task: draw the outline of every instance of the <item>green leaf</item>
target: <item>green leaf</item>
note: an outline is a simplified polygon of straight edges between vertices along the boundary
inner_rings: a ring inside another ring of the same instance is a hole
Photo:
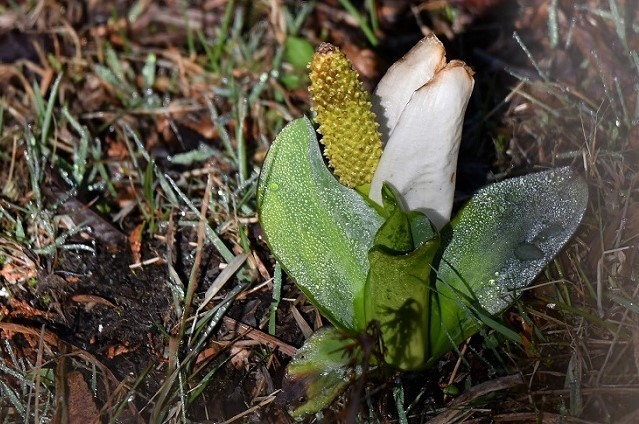
[[[387,218],[378,231],[375,237],[375,246],[379,246],[385,248],[398,254],[407,253],[414,250],[415,245],[411,229],[409,216],[400,207],[399,202],[396,198],[396,194],[388,184],[384,184],[382,189],[383,207],[383,215]]]
[[[305,71],[314,54],[315,49],[310,42],[303,38],[292,36],[290,36],[285,40],[284,53],[285,60],[298,70]]]
[[[367,202],[384,218],[384,222],[375,236],[375,246],[382,246],[399,254],[411,252],[420,244],[437,236],[436,231],[427,216],[421,212],[417,211],[404,211],[403,207],[398,199],[398,195],[389,183],[384,183],[382,187],[382,193],[383,207],[367,199]]]
[[[379,248],[372,249],[368,256],[371,266],[367,288],[370,311],[368,317],[379,322],[384,348],[384,358],[388,364],[403,370],[415,370],[424,366],[428,340],[429,302],[429,282],[431,271],[431,265],[440,241],[436,239],[424,243],[413,252],[405,255],[390,254]]]
[[[299,350],[287,368],[287,372],[283,382],[282,394],[278,396],[277,402],[286,406],[292,417],[297,418],[316,412],[330,405],[359,374],[361,367],[354,367],[363,361],[360,349],[354,349],[356,341],[347,337],[336,328],[326,327],[314,333]]]
[[[305,39],[293,36],[289,36],[286,40],[284,46],[284,60],[291,65],[286,71],[281,73],[280,80],[285,87],[289,89],[298,89],[307,86],[309,80],[307,72],[307,66],[312,59],[315,50],[312,44]]]
[[[418,212],[404,212],[389,185],[384,185],[382,192],[384,207],[388,217],[377,233],[374,247],[369,253],[370,268],[366,288],[366,317],[369,322],[374,320],[379,323],[384,349],[384,360],[392,366],[405,370],[419,369],[424,365],[428,339],[429,301],[429,284],[431,272],[431,265],[439,247],[439,239],[435,234],[427,218]],[[430,232],[429,240],[420,239],[426,232],[426,223]],[[421,244],[415,249],[417,242]]]
[[[445,247],[438,268],[436,285],[431,297],[431,347],[429,365],[442,355],[474,333],[484,324],[490,324],[491,316],[499,313],[509,306],[559,252],[575,231],[585,211],[588,193],[586,181],[565,167],[496,183],[480,190],[458,214],[442,234],[442,243]]]
[[[273,254],[313,304],[336,326],[353,331],[363,331],[366,327],[364,316],[364,288],[369,267],[367,252],[372,247],[375,234],[382,223],[382,218],[358,193],[340,184],[329,171],[323,161],[313,126],[306,117],[292,122],[283,129],[274,142],[266,157],[258,187],[258,205],[261,223],[266,240]]]
[[[182,153],[177,154],[170,157],[171,164],[189,166],[196,162],[202,162],[208,159],[216,154],[216,150],[204,143],[200,143],[197,149],[195,149]]]

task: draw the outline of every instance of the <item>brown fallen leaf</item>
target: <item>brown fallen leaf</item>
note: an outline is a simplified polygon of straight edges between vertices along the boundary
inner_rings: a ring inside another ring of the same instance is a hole
[[[128,342],[124,342],[123,344],[109,346],[108,350],[107,351],[107,358],[112,359],[117,356],[131,352],[136,350],[138,346],[133,347],[129,346]]]
[[[104,298],[99,296],[86,294],[77,294],[72,297],[72,301],[78,303],[83,303],[87,304],[87,309],[91,309],[95,304],[100,304],[109,307],[113,308],[117,308],[117,306],[111,302]]]
[[[67,374],[66,383],[68,391],[68,397],[67,399],[69,424],[83,424],[98,423],[100,419],[100,415],[88,385],[79,371],[72,371]]]
[[[144,229],[144,224],[142,223],[136,226],[130,233],[128,237],[129,242],[131,251],[133,258],[135,264],[139,264],[141,261],[142,234]]]

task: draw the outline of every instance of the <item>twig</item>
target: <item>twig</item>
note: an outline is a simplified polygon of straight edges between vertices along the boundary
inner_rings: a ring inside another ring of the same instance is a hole
[[[226,326],[233,329],[238,330],[243,333],[242,335],[252,339],[279,349],[281,353],[290,357],[294,356],[298,350],[290,345],[280,340],[275,337],[263,332],[262,331],[227,316],[223,316],[223,321]]]

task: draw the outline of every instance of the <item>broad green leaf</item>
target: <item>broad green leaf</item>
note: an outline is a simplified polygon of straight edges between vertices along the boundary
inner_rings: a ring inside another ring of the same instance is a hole
[[[347,337],[338,329],[330,327],[326,327],[314,333],[299,350],[287,368],[287,372],[283,382],[283,389],[282,394],[278,396],[278,403],[285,405],[292,417],[296,418],[325,409],[359,374],[362,368],[356,366],[362,364],[361,350],[357,348],[354,340]]]
[[[423,366],[427,350],[429,310],[428,311],[431,264],[439,246],[439,240],[435,235],[427,218],[418,212],[404,212],[388,184],[383,186],[384,209],[388,217],[375,236],[375,245],[369,253],[370,268],[366,288],[366,318],[368,322],[375,320],[379,323],[384,347],[384,356],[387,363],[397,368],[408,370],[417,369]],[[430,240],[421,239],[428,232]],[[415,249],[417,243],[421,244]]]
[[[432,261],[437,251],[439,239],[423,242],[413,253],[402,255],[390,254],[382,248],[373,248],[369,254],[371,266],[367,288],[369,311],[368,318],[379,321],[384,349],[384,358],[388,364],[403,370],[412,370],[423,368],[427,354],[429,309],[429,285]]]
[[[431,297],[431,347],[429,364],[474,333],[494,315],[504,310],[557,254],[575,231],[585,211],[588,193],[585,181],[566,167],[512,179],[489,186],[481,190],[465,205],[442,235],[442,243],[445,247],[438,268],[436,285]]]
[[[333,176],[324,164],[313,126],[306,117],[292,122],[283,129],[274,142],[266,157],[258,187],[258,205],[262,229],[273,254],[313,304],[336,326],[353,331],[362,331],[367,327],[364,318],[364,287],[369,266],[367,253],[372,246],[375,234],[382,223],[382,218],[358,193],[341,185]]]

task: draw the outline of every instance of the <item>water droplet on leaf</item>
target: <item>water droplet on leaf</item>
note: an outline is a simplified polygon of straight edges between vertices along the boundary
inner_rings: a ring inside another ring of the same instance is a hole
[[[516,258],[523,261],[538,260],[544,258],[544,252],[540,248],[535,245],[531,243],[524,242],[518,245],[515,249],[514,253]]]

